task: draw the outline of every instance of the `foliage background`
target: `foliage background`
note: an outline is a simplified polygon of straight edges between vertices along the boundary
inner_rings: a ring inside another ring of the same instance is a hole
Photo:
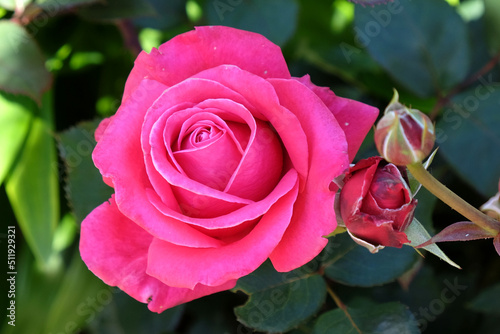
[[[2,317],[2,333],[251,333],[253,328],[263,332],[318,333],[357,333],[353,321],[363,333],[497,333],[500,316],[500,260],[489,240],[439,245],[463,270],[458,270],[429,254],[422,258],[411,248],[385,249],[375,256],[357,246],[344,234],[332,237],[326,250],[308,265],[288,274],[277,274],[267,262],[257,272],[240,280],[235,290],[212,295],[157,315],[115,288],[107,287],[86,269],[78,254],[78,228],[85,215],[108,198],[111,190],[104,185],[92,163],[93,133],[99,119],[112,115],[118,108],[126,79],[138,50],[148,50],[197,25],[226,25],[258,32],[281,46],[293,76],[311,75],[313,83],[331,87],[337,95],[360,100],[384,109],[396,87],[403,103],[428,113],[436,123],[439,151],[430,171],[474,206],[479,206],[496,193],[500,170],[500,68],[500,3],[495,0],[400,0],[372,7],[352,4],[344,0],[168,0],[109,0],[104,3],[93,0],[0,0],[0,183],[2,290],[0,298],[3,311],[10,305],[7,262],[7,226],[16,226],[16,327],[8,325],[9,317]],[[433,233],[462,218],[422,189],[416,217]],[[371,133],[358,153],[358,159],[376,154]]]

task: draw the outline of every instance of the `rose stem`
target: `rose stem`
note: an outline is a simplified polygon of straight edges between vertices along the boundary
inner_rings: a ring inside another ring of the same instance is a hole
[[[361,330],[359,329],[348,312],[346,306],[335,293],[327,284],[327,290],[329,294],[332,298],[337,306],[338,307],[344,312],[346,316],[358,333],[362,334]]]
[[[424,167],[421,163],[415,163],[407,166],[407,167],[411,174],[427,189],[433,194],[445,203],[468,219],[472,222],[491,234],[492,237],[497,235],[500,230],[500,223],[492,218],[481,212],[465,201],[432,176]]]

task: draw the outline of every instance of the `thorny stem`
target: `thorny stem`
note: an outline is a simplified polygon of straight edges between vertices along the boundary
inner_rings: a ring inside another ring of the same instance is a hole
[[[481,212],[465,201],[432,176],[424,167],[421,163],[415,163],[407,166],[407,167],[411,174],[428,190],[445,203],[468,219],[472,222],[491,234],[492,237],[498,235],[500,231],[500,223],[494,219]]]
[[[346,306],[341,300],[329,286],[327,284],[327,290],[329,294],[334,301],[337,306],[340,309],[344,312],[347,318],[348,318],[352,325],[356,330],[359,334],[362,334],[361,330],[359,329],[348,312]]]
[[[498,51],[489,62],[485,64],[482,68],[466,79],[458,85],[447,94],[439,99],[436,104],[432,110],[429,114],[429,117],[433,120],[437,117],[442,107],[449,103],[450,99],[454,96],[462,91],[473,83],[479,78],[493,69],[496,64],[500,61],[500,51]]]

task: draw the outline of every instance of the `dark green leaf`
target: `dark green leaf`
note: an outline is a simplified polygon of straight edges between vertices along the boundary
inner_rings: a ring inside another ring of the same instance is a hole
[[[436,141],[440,148],[440,152],[464,180],[487,198],[498,192],[498,181],[500,177],[500,154],[498,154],[500,146],[500,114],[499,110],[500,102],[500,89],[497,82],[492,82],[491,75],[479,79],[480,85],[455,97],[450,107],[446,108],[441,119],[436,123]]]
[[[233,333],[251,333],[253,332],[237,321],[233,311],[235,305],[241,304],[244,298],[241,294],[236,294],[228,291],[207,296],[190,302],[186,304],[184,315],[184,319],[190,319],[186,326],[182,326],[182,331],[179,327],[177,334],[210,334]]]
[[[425,228],[428,232],[432,233],[434,232],[432,216],[433,211],[437,201],[437,197],[432,194],[425,188],[421,187],[418,193],[415,197],[418,201],[418,204],[415,211],[415,216]],[[437,169],[431,169],[434,171]]]
[[[326,297],[326,285],[322,277],[316,274],[311,274],[309,269],[305,267],[286,273],[277,273],[270,262],[266,262],[261,267],[251,274],[239,280],[235,289],[240,290],[249,295],[249,300],[245,305],[235,308],[235,312],[240,322],[247,326],[261,331],[274,332],[284,332],[298,325],[316,313],[324,302]]]
[[[496,284],[484,290],[478,295],[470,302],[469,307],[474,310],[479,312],[491,314],[491,313],[496,314],[500,314],[500,284]]]
[[[348,0],[350,1],[358,4],[365,5],[369,5],[371,6],[380,4],[384,4],[391,1],[392,0]]]
[[[486,16],[494,13],[495,9],[490,12],[486,10],[482,19],[478,19],[467,22],[467,24],[470,36],[474,36],[470,40],[470,59],[471,63],[469,67],[469,75],[472,75],[477,72],[482,70],[484,71],[483,67],[489,62],[492,56],[491,53],[491,49],[488,44],[487,40],[491,31],[488,29],[486,21]],[[491,69],[491,72],[496,72],[498,76],[498,68]],[[476,6],[480,6],[480,2],[475,0]],[[472,4],[474,1],[468,2]],[[496,12],[498,16],[498,8]]]
[[[340,309],[336,309],[323,314],[318,318],[312,334],[349,333],[356,334],[360,332],[364,334],[413,334],[420,333],[415,319],[407,307],[399,303],[394,302],[377,305],[370,305],[363,307],[352,308],[348,307],[347,311],[358,329],[355,328],[344,311]]]
[[[352,31],[352,25],[354,5],[343,1],[335,1],[332,7],[332,2],[327,0],[313,1],[302,0],[299,16],[299,28],[295,38],[300,46],[296,48],[297,55],[325,72],[339,77],[343,80],[359,87],[363,90],[368,90],[374,94],[384,96],[389,99],[394,85],[381,68],[370,56],[365,49],[356,45]]]
[[[10,21],[2,20],[0,23],[0,35],[4,39],[0,46],[0,77],[0,89],[12,93],[26,95],[39,102],[43,92],[47,90],[51,83],[51,76],[45,67],[45,60],[36,43],[23,27]]]
[[[361,286],[366,287],[384,284],[395,280],[411,268],[417,259],[417,254],[413,248],[406,246],[400,249],[389,247],[384,248],[377,253],[373,254],[363,247],[358,245],[351,239],[347,233],[344,233],[331,238],[327,249],[331,254],[325,261],[324,266],[324,270],[327,277],[343,284],[355,286]]]
[[[444,1],[428,0],[415,1],[407,0],[399,0],[384,6],[370,7],[356,6],[355,23],[356,39],[359,45],[366,48],[372,57],[393,77],[402,85],[421,97],[427,97],[451,88],[465,78],[468,72],[469,60],[469,54],[468,33],[466,25],[456,11]]]
[[[96,144],[94,137],[94,132],[99,122],[97,119],[96,121],[83,123],[60,134],[59,137],[59,147],[61,156],[65,164],[67,175],[65,191],[78,223],[79,223],[96,207],[109,199],[114,190],[104,183],[101,175],[98,170],[94,165],[92,159],[92,152]]]
[[[134,23],[142,27],[147,27],[160,30],[164,30],[172,27],[181,23],[185,20],[187,20],[186,9],[186,0],[171,0],[167,1],[159,0],[151,0],[150,3],[154,7],[155,11],[155,15],[150,17],[139,18],[134,20]]]
[[[55,15],[55,14],[67,9],[80,6],[89,5],[93,3],[101,2],[104,0],[55,0],[57,1],[51,0],[35,0],[35,4],[42,8],[44,10],[50,15]]]
[[[52,252],[52,244],[54,232],[59,219],[59,190],[56,147],[53,136],[52,103],[52,94],[45,94],[43,99],[39,117],[35,117],[19,159],[13,168],[12,173],[6,181],[6,191],[24,237],[41,266],[48,265]]]
[[[137,301],[117,288],[110,289],[112,293],[112,301],[102,306],[106,306],[100,314],[93,321],[89,326],[89,330],[93,334],[119,333],[124,334],[164,334],[174,330],[179,322],[185,308],[184,304],[167,310],[159,314],[149,311],[146,304]]]
[[[208,23],[212,25],[224,25],[259,33],[265,36],[273,42],[279,45],[285,44],[292,36],[296,29],[299,5],[296,0],[276,0],[271,2],[264,0],[245,1],[241,0],[231,1],[219,0],[207,1],[205,7]]]
[[[140,17],[153,16],[155,15],[155,8],[146,0],[106,0],[106,3],[99,3],[80,9],[79,14],[84,18],[90,20],[106,21],[120,19],[136,18]]]
[[[496,0],[484,0],[484,7],[485,5],[484,16],[487,29],[485,31],[491,48],[496,51],[500,50],[500,41],[498,37],[500,33],[500,2]]]
[[[23,96],[14,96],[0,91],[0,158],[0,184],[2,183],[17,155],[28,132],[30,123],[32,119],[32,114],[36,107],[35,103]]]

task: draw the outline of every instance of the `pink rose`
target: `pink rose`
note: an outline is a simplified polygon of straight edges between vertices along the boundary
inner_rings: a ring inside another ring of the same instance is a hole
[[[234,287],[237,279],[252,272],[269,257],[277,271],[290,271],[312,260],[328,242],[324,237],[336,228],[333,206],[335,190],[330,181],[345,171],[378,113],[376,108],[335,96],[329,89],[313,86],[308,77],[292,78],[279,48],[260,35],[227,27],[200,27],[174,38],[149,54],[141,52],[126,83],[122,104],[115,116],[102,122],[96,132],[97,145],[92,156],[104,179],[116,191],[111,199],[91,212],[82,223],[80,249],[82,257],[89,268],[107,284],[118,287],[156,312],[199,297]]]
[[[409,241],[404,231],[412,221],[418,200],[412,198],[411,192],[406,179],[405,173],[393,164],[385,162],[381,157],[373,157],[360,161],[350,169],[345,179],[345,183],[340,194],[340,212],[347,229],[356,237],[376,246],[383,246],[400,247]]]

